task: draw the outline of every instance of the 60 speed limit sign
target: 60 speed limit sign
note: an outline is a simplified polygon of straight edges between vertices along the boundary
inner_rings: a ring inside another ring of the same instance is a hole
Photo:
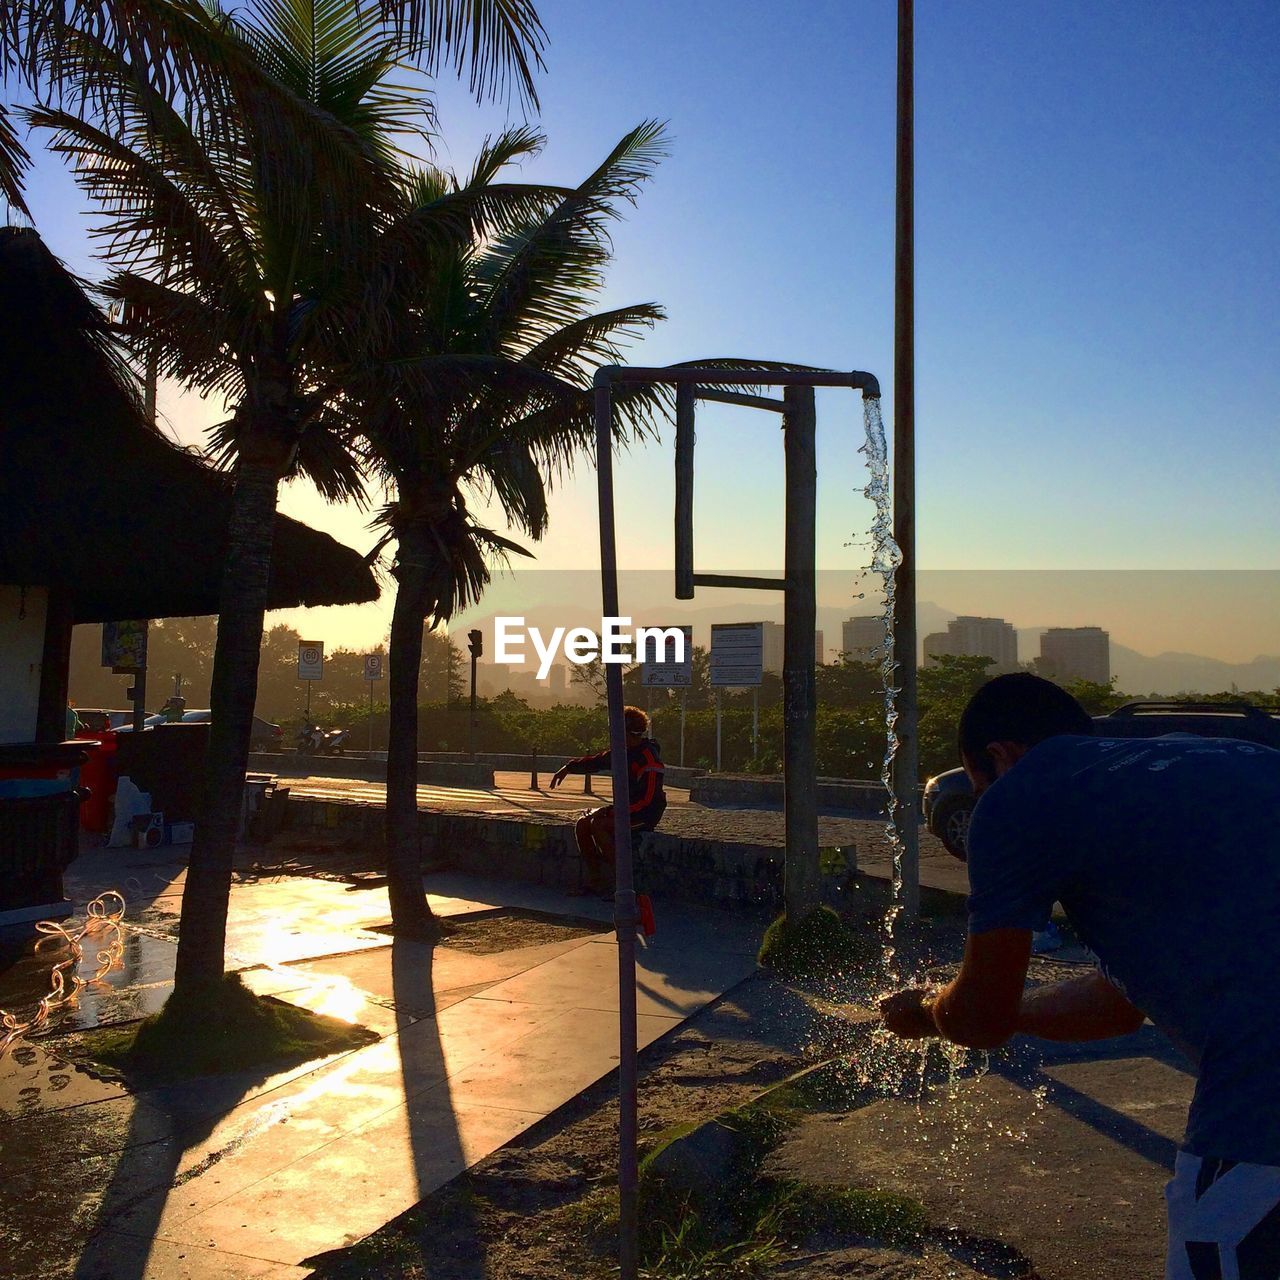
[[[322,641],[299,641],[298,652],[298,679],[303,680],[321,680],[323,676],[324,646]]]

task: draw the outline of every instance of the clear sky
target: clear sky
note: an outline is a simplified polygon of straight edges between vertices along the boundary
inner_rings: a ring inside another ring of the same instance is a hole
[[[1273,0],[1071,0],[921,0],[917,5],[917,324],[918,540],[922,566],[935,569],[1280,568],[1275,525],[1280,503],[1280,76],[1280,6]],[[731,354],[871,369],[891,389],[895,4],[890,0],[643,0],[541,0],[550,46],[540,89],[548,148],[527,176],[567,183],[587,174],[628,127],[649,116],[670,121],[672,154],[616,236],[616,262],[604,304],[655,299],[671,316],[633,355],[647,364]],[[698,568],[781,566],[781,440],[766,415],[709,408],[699,425],[697,502]],[[853,572],[866,561],[860,411],[853,396],[831,393],[820,403],[820,565]],[[618,468],[624,565],[665,568],[671,557],[670,439],[627,454]],[[586,464],[558,493],[538,563],[551,569],[590,568],[596,563],[594,474]],[[93,272],[78,199],[48,161],[33,188],[38,228],[71,266]],[[481,137],[505,123],[504,108],[476,108],[456,85],[440,83],[440,161],[463,169]],[[385,633],[389,602],[362,610],[314,611],[288,619],[338,644],[367,644]],[[370,544],[361,515],[330,509],[294,485],[283,508],[362,548]],[[197,439],[210,410],[168,394],[161,403],[178,435]]]

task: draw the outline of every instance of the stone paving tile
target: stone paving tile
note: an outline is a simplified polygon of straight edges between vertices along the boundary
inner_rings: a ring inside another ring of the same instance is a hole
[[[522,1107],[547,1114],[618,1066],[618,1017],[601,1010],[575,1008],[566,1010],[536,1031],[450,1075],[449,1086],[456,1097],[497,1107]],[[638,1045],[642,1049],[680,1025],[684,1017],[637,1014]]]
[[[21,1043],[14,1046],[0,1063],[0,1136],[5,1133],[4,1122],[53,1110],[67,1109],[125,1096],[127,1091],[118,1083],[101,1081],[58,1057],[55,1044]]]
[[[749,976],[756,968],[755,956],[708,950],[692,953],[684,948],[654,946],[639,951],[637,958],[639,1012],[684,1018],[692,1015],[724,990]],[[522,1000],[562,1009],[590,1009],[616,1012],[618,1008],[618,976],[616,947],[599,944],[557,958],[489,988],[478,1000]]]
[[[76,1280],[243,1280],[303,1280],[311,1269],[189,1244],[178,1244],[109,1230],[94,1238],[80,1258],[76,1272]]]
[[[542,1118],[539,1113],[478,1105],[440,1090],[410,1103],[333,1142],[178,1225],[162,1224],[161,1238],[179,1243],[234,1245],[236,1250],[288,1262],[358,1241]]]

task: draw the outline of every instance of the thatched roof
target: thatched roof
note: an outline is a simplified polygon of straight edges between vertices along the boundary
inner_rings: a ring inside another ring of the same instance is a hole
[[[230,498],[230,479],[169,442],[147,424],[115,362],[97,310],[32,229],[0,228],[0,584],[67,587],[73,592],[76,622],[216,614]],[[378,596],[375,580],[359,554],[324,534],[283,516],[276,517],[270,608],[366,602]]]

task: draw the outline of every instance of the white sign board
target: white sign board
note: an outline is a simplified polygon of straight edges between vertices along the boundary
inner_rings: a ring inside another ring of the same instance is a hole
[[[763,623],[756,622],[736,624],[713,624],[711,628],[710,684],[720,687],[736,687],[757,686],[761,684],[763,665]]]
[[[684,635],[683,662],[674,661],[675,645],[668,643],[663,646],[664,661],[647,660],[642,664],[642,687],[686,688],[692,685],[693,642],[691,625],[677,628],[663,628],[663,630],[679,630]]]
[[[379,653],[371,653],[364,656],[364,678],[369,681],[380,680],[384,677],[383,662],[383,655]]]
[[[323,680],[324,647],[323,642],[302,640],[298,644],[298,679],[303,680]]]

